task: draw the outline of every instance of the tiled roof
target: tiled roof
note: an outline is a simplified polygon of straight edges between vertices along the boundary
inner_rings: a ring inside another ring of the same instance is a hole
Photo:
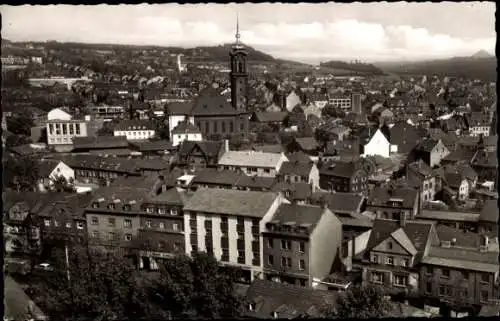
[[[60,162],[59,160],[48,159],[44,159],[40,161],[39,166],[39,173],[40,177],[44,178],[48,178],[49,176],[56,167]]]
[[[213,184],[234,186],[239,179],[241,175],[237,172],[225,170],[219,170],[206,168],[202,170],[195,173],[195,177],[192,182],[193,185],[200,184]]]
[[[261,167],[275,167],[279,164],[280,160],[284,158],[286,161],[286,157],[282,154],[270,153],[259,152],[253,151],[228,151],[222,155],[219,161],[219,165],[238,166]]]
[[[423,210],[415,217],[419,219],[436,220],[457,221],[464,222],[479,222],[479,213],[449,211],[448,211]]]
[[[454,150],[452,150],[444,159],[443,157],[443,161],[453,162],[457,162],[464,161],[470,162],[475,153],[475,151],[468,148],[464,148],[460,146],[459,146]]]
[[[100,149],[121,148],[125,148],[129,146],[126,136],[96,136],[92,137],[73,137],[73,150],[78,150],[87,149],[85,150],[94,149]]]
[[[149,203],[169,204],[172,205],[184,205],[192,195],[189,193],[175,187],[169,189],[166,191],[157,195],[152,195],[148,197],[145,201]]]
[[[352,177],[358,168],[357,164],[354,162],[331,161],[331,162],[324,164],[320,169],[320,174],[325,175],[348,178]]]
[[[371,193],[367,203],[368,206],[385,206],[389,201],[394,200],[402,200],[402,208],[412,208],[418,195],[418,190],[411,188],[398,188],[380,187],[376,187]]]
[[[305,200],[309,199],[312,195],[312,187],[310,184],[301,182],[297,183],[278,182],[273,186],[272,190],[276,192],[284,192],[285,194],[289,191],[290,196],[287,196],[287,199],[292,200]]]
[[[295,138],[295,140],[300,147],[304,150],[313,150],[319,148],[320,145],[314,137],[302,137],[300,138]]]
[[[292,175],[309,176],[314,164],[311,162],[307,163],[299,162],[292,162],[288,161],[283,163],[280,169],[280,174],[283,175]]]
[[[267,212],[278,196],[276,193],[268,192],[244,191],[221,189],[210,189],[202,188],[197,190],[185,206],[184,210],[189,211],[215,213],[219,214],[238,215],[258,218],[262,218]]]
[[[223,146],[223,141],[191,141],[185,140],[180,144],[179,153],[181,155],[186,155],[192,151],[196,146],[200,148],[207,157],[217,157],[220,151]]]
[[[290,162],[307,163],[311,163],[312,161],[304,152],[300,151],[296,152],[290,153],[285,154]]]
[[[171,116],[176,115],[186,115],[190,114],[192,109],[194,108],[193,102],[189,101],[190,102],[173,102],[168,104],[167,107],[167,114]]]
[[[241,188],[256,188],[271,189],[274,185],[276,183],[276,179],[271,177],[264,177],[254,176],[240,175],[240,176],[235,185],[236,187]]]
[[[498,257],[498,252],[481,252],[477,250],[458,248],[452,247],[448,248],[440,247],[431,247],[427,256],[422,259],[422,263],[427,264],[455,268],[459,268],[468,270],[494,273],[498,272],[499,268]]]
[[[360,195],[352,193],[341,193],[315,192],[312,197],[312,202],[319,205],[321,202],[325,201],[329,209],[334,213],[342,212],[343,213],[358,213],[362,204],[364,200],[364,197]]]
[[[73,155],[69,157],[61,157],[61,160],[70,167],[74,169],[89,169],[102,170],[131,173],[137,172],[137,168],[135,160],[115,158],[108,158],[91,155]]]
[[[144,188],[138,188],[135,186],[106,186],[108,187],[103,187],[96,190],[91,204],[87,208],[87,210],[93,210],[92,204],[98,202],[100,205],[99,211],[106,209],[109,204],[115,204],[115,211],[121,212],[123,211],[122,207],[129,204],[131,212],[143,212],[141,207],[147,196],[150,192],[150,189]]]
[[[418,161],[411,163],[408,166],[408,168],[412,171],[421,175],[425,177],[432,174],[432,168],[426,164],[423,160],[418,160]]]
[[[38,213],[38,215],[46,217],[59,218],[65,218],[69,216],[76,219],[84,219],[84,210],[90,203],[93,197],[92,195],[86,194],[71,194],[61,198],[56,201],[48,202],[42,207]]]
[[[181,121],[183,122],[179,122],[178,124],[172,131],[173,134],[184,133],[201,133],[200,129],[190,122],[188,121]]]
[[[284,147],[280,144],[268,144],[264,145],[254,145],[252,148],[253,150],[268,153],[281,153],[285,152],[285,151]]]
[[[24,144],[26,145],[22,145],[9,148],[10,151],[15,154],[23,156],[25,155],[40,154],[45,153],[48,151],[46,149],[34,148],[29,144]]]
[[[483,237],[479,234],[474,232],[464,232],[463,230],[455,228],[440,224],[436,224],[435,227],[438,238],[441,242],[444,241],[448,241],[452,242],[454,246],[459,247],[475,249],[478,249],[482,241],[481,238]]]
[[[143,141],[131,142],[130,145],[136,148],[140,151],[142,152],[155,151],[162,151],[169,150],[173,149],[172,142],[171,142],[167,140],[157,140],[153,141]]]
[[[256,121],[261,122],[283,122],[286,117],[289,114],[286,112],[255,112],[255,117]]]
[[[325,210],[319,206],[306,205],[288,204],[284,203],[279,206],[276,212],[273,216],[270,222],[274,224],[281,225],[302,226],[306,227],[310,234],[312,232],[321,218]]]
[[[480,216],[479,220],[481,221],[494,223],[498,223],[499,214],[498,201],[496,200],[486,200],[482,210],[480,214]]]
[[[193,109],[191,111],[191,115],[195,116],[210,115],[238,115],[243,113],[235,109],[231,105],[224,96],[220,95],[213,87],[208,87],[203,90],[195,100]]]
[[[155,170],[157,171],[169,169],[170,165],[169,161],[161,158],[154,158],[152,159],[138,159],[136,160],[137,168],[141,169],[142,170]]]
[[[445,173],[444,176],[444,180],[450,188],[459,188],[462,182],[462,176],[458,173]]]
[[[434,139],[430,138],[424,138],[416,147],[417,150],[425,152],[431,152],[434,147],[435,147],[439,140]]]
[[[153,125],[150,121],[146,120],[132,119],[134,120],[123,120],[114,127],[114,131],[125,131],[144,130],[154,130],[154,126]]]
[[[255,304],[255,311],[247,314],[250,316],[262,318],[271,318],[274,311],[278,313],[278,318],[294,318],[307,314],[311,317],[320,317],[319,311],[326,305],[336,306],[337,294],[330,291],[318,290],[281,283],[273,282],[265,280],[255,280],[251,285],[247,291],[246,298],[247,301]]]
[[[494,167],[498,166],[497,152],[495,150],[494,152],[490,152],[483,150],[478,150],[472,159],[472,165],[479,166],[490,167]]]

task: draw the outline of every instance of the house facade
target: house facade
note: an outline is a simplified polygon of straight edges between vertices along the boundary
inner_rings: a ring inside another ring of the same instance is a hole
[[[242,172],[249,176],[271,177],[275,177],[279,174],[280,169],[284,162],[288,161],[287,157],[284,154],[260,152],[256,151],[227,151],[220,157],[218,164],[218,168],[222,170],[237,170]]]
[[[315,281],[322,280],[329,275],[334,259],[339,255],[342,235],[342,225],[338,218],[326,207],[291,204],[282,204],[267,224],[263,233],[264,247],[264,272],[266,279],[281,282],[311,287]]]
[[[114,136],[126,136],[128,140],[146,140],[151,138],[155,136],[155,131],[151,122],[144,120],[133,119],[135,120],[123,120],[115,126],[113,133],[114,133]]]
[[[270,192],[260,192],[217,189],[203,189],[197,190],[184,207],[184,216],[186,251],[188,255],[196,251],[210,253],[224,265],[240,267],[243,271],[244,276],[247,281],[263,277],[263,238],[261,233],[283,201],[278,194]]]
[[[379,128],[376,131],[366,144],[364,144],[363,148],[363,152],[362,156],[364,157],[369,156],[373,156],[377,155],[385,158],[389,158],[391,145],[388,138],[384,134]]]
[[[320,188],[330,191],[340,192],[363,193],[367,191],[368,183],[368,177],[366,172],[359,162],[355,161],[348,162],[336,161],[330,161],[322,166],[319,170],[320,182]]]
[[[178,123],[178,125],[172,130],[171,134],[172,146],[178,146],[181,142],[185,140],[192,141],[202,141],[202,132],[191,123],[184,121]]]

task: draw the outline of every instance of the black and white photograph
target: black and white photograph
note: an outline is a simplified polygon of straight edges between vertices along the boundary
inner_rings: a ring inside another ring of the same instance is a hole
[[[68,5],[0,5],[1,21],[2,201],[3,207],[4,321],[120,321],[226,319],[464,318],[500,316],[499,213],[497,171],[497,76],[495,2],[459,2],[189,3]]]

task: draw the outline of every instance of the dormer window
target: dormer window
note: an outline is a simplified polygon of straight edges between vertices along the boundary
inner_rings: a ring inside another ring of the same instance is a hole
[[[255,303],[250,303],[248,307],[249,312],[250,311],[254,311],[255,309]]]
[[[115,209],[115,204],[114,203],[110,203],[109,205],[108,203],[108,209],[113,210]]]
[[[159,214],[165,214],[166,212],[167,211],[163,208],[159,208],[158,211]]]
[[[131,206],[128,204],[127,204],[123,206],[123,210],[126,211],[130,211],[131,210]]]
[[[172,208],[170,211],[170,213],[173,217],[174,216],[178,215],[178,212],[176,208]]]
[[[147,207],[146,210],[147,213],[153,213],[154,211],[155,210],[151,207]]]
[[[99,208],[99,203],[98,202],[94,202],[92,205],[92,208]]]

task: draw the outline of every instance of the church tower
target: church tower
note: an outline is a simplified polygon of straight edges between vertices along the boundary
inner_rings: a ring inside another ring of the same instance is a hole
[[[230,71],[231,93],[231,100],[233,108],[239,111],[245,112],[247,109],[248,77],[247,66],[247,53],[244,47],[240,42],[239,22],[237,17],[236,34],[236,41],[233,45],[230,53],[231,73]]]

